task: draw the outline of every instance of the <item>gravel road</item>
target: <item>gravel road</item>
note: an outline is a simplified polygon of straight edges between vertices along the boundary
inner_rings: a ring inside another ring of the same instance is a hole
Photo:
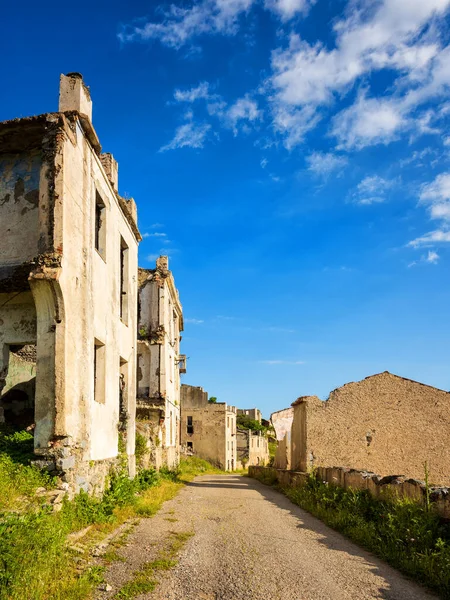
[[[164,504],[162,510],[154,518],[143,520],[131,536],[128,544],[122,551],[124,561],[111,568],[106,578],[116,591],[140,564],[152,559],[158,547],[171,532],[195,532],[180,552],[178,565],[158,576],[160,584],[153,593],[139,596],[140,599],[181,600],[350,600],[368,599],[413,600],[437,598],[418,585],[410,581],[369,553],[361,549],[304,511],[294,505],[280,493],[250,478],[231,475],[200,476],[184,488],[176,498]]]

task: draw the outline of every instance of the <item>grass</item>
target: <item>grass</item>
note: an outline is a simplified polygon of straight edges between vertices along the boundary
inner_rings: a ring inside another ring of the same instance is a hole
[[[450,523],[444,521],[434,512],[409,499],[403,499],[390,495],[381,500],[373,498],[367,490],[345,489],[320,481],[312,473],[303,486],[282,488],[289,499],[363,547],[371,551],[404,573],[418,580],[436,591],[445,599],[450,599]]]
[[[142,594],[152,592],[158,584],[157,576],[159,571],[166,571],[176,566],[177,562],[176,557],[178,553],[191,536],[195,534],[192,532],[170,532],[169,547],[160,552],[155,560],[144,564],[141,569],[135,572],[132,580],[126,583],[118,592],[114,597],[114,600],[130,600]]]
[[[61,512],[54,513],[35,492],[38,487],[50,489],[57,483],[50,476],[29,465],[32,436],[26,432],[12,432],[2,430],[0,434],[0,600],[21,600],[28,598],[35,600],[81,600],[89,597],[94,587],[101,582],[102,572],[98,567],[89,567],[89,543],[94,545],[126,521],[137,517],[154,515],[166,500],[173,498],[182,487],[184,482],[190,480],[197,474],[216,471],[207,463],[198,459],[182,461],[178,470],[158,473],[151,469],[143,471],[132,481],[123,475],[111,475],[108,488],[101,499],[95,499],[82,492],[72,502],[64,501]],[[89,525],[93,526],[82,540],[85,551],[72,549],[68,541],[68,534],[81,530]],[[116,556],[113,548],[107,559],[114,560]]]

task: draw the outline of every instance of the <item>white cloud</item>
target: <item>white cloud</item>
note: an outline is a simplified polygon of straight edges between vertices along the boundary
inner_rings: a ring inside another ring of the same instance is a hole
[[[269,161],[267,160],[269,159],[264,158],[262,160],[261,158],[260,164],[261,168],[265,169]]]
[[[154,253],[146,256],[146,260],[150,262],[152,262],[156,261],[157,258],[159,258],[160,254],[156,253]]]
[[[151,237],[166,237],[167,235],[166,233],[160,232],[155,232],[153,233],[144,233],[142,237],[146,238]]]
[[[428,253],[425,259],[427,263],[436,264],[438,262],[440,257],[439,256],[435,251],[428,251]]]
[[[431,219],[439,219],[445,222],[450,222],[450,172],[439,174],[433,182],[423,185],[419,196],[421,202],[427,204]]]
[[[283,135],[285,147],[290,150],[302,142],[307,132],[313,129],[319,121],[320,117],[315,108],[311,106],[305,106],[301,109],[293,110],[281,104],[274,105],[273,114],[274,119],[273,121],[274,129]]]
[[[421,264],[437,264],[440,258],[440,256],[435,251],[431,250],[429,251],[428,251],[427,255],[422,255],[419,260],[413,261],[412,262],[408,264],[408,268],[415,267],[413,266],[418,266]]]
[[[397,70],[398,78],[389,96],[382,98],[370,98],[368,93],[359,94],[355,104],[341,113],[334,122],[333,133],[343,148],[360,148],[370,144],[391,142],[406,127],[416,127],[423,132],[430,132],[431,114],[422,116],[416,123],[410,120],[413,111],[425,101],[443,92],[450,82],[450,62],[447,49],[440,49],[437,31],[424,27],[449,9],[450,0],[383,0],[376,2],[351,2],[346,17],[335,23],[333,28],[336,36],[336,45],[332,50],[320,43],[310,44],[295,34],[291,35],[288,48],[275,50],[272,57],[273,74],[268,82],[274,92],[272,99],[275,115],[275,130],[281,131],[276,122],[276,117],[280,111],[289,114],[293,123],[296,112],[308,108],[312,116],[321,107],[330,106],[336,98],[345,95],[362,76],[384,69]],[[290,136],[289,146],[299,143],[303,135]],[[289,137],[289,126],[285,132]]]
[[[420,200],[425,202],[438,203],[439,204],[450,201],[450,173],[442,173],[436,177],[436,179],[431,183],[423,185],[420,195]]]
[[[337,114],[334,118],[331,132],[339,141],[338,149],[360,149],[368,145],[380,143],[386,144],[394,140],[398,134],[408,123],[399,104],[393,101],[375,98],[368,98],[362,93],[352,106]]]
[[[208,134],[212,126],[208,124],[197,124],[191,121],[190,121],[177,128],[173,139],[167,144],[160,148],[159,152],[165,152],[167,151],[185,147],[196,148],[201,148],[203,147]]]
[[[239,19],[255,5],[260,4],[257,0],[204,0],[195,2],[190,6],[184,7],[173,4],[165,11],[158,11],[163,17],[157,22],[141,19],[134,24],[123,25],[118,36],[122,43],[157,40],[167,46],[178,49],[187,44],[194,38],[203,35],[212,35],[216,34],[229,35],[235,35],[239,29]],[[306,15],[309,9],[318,0],[265,0],[264,7],[285,22],[300,14]]]
[[[359,183],[354,191],[350,196],[350,201],[356,204],[363,205],[368,205],[385,202],[387,198],[387,192],[395,185],[396,181],[394,180],[387,180],[379,176],[367,176]]]
[[[209,99],[214,96],[210,94],[209,82],[202,82],[197,86],[187,90],[176,89],[174,93],[174,97],[176,101],[181,102],[187,102],[192,103],[199,99]]]
[[[439,230],[439,229],[430,232],[409,242],[407,245],[416,248],[420,246],[428,246],[433,245],[437,243],[450,243],[450,230]]]
[[[348,163],[347,157],[329,153],[314,152],[306,158],[308,165],[308,170],[319,176],[327,177],[329,175],[333,172],[338,170],[342,170]]]
[[[282,21],[287,21],[293,18],[297,13],[306,14],[314,3],[315,4],[316,0],[265,0],[265,7],[267,8],[279,16]]]
[[[214,34],[219,33],[227,35],[234,35],[238,29],[238,18],[252,7],[254,0],[204,0],[193,4],[186,8],[172,4],[168,10],[164,12],[161,22],[148,22],[140,24],[124,26],[119,34],[119,39],[123,42],[158,40],[165,45],[178,49],[187,43],[193,38],[203,34]]]
[[[443,139],[443,144],[446,146],[450,146],[450,136],[448,136]]]
[[[247,95],[238,99],[229,107],[225,101],[216,95],[217,101],[207,105],[208,114],[218,117],[224,126],[232,130],[235,136],[239,133],[239,128],[259,120],[262,118],[262,112],[258,107],[258,103]]]
[[[192,318],[185,318],[184,321],[186,323],[197,325],[205,323],[204,322],[204,320]]]
[[[405,159],[400,160],[399,163],[400,169],[412,163],[416,163],[417,166],[423,166],[423,161],[426,157],[435,156],[436,152],[432,148],[428,147],[420,151],[414,151],[411,156]],[[431,159],[428,159],[429,163]]]

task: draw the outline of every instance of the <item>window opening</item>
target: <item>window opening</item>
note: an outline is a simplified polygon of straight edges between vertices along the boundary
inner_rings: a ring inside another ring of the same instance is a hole
[[[124,359],[120,358],[119,379],[119,423],[118,425],[119,431],[126,431],[128,419],[129,417],[127,407],[128,409],[127,395],[128,397],[128,363]]]
[[[94,344],[94,399],[96,402],[104,404],[106,400],[105,393],[105,345],[101,342],[95,339]]]
[[[193,417],[191,416],[187,416],[187,434],[192,434],[194,433],[193,422]]]
[[[120,317],[125,324],[128,325],[128,291],[129,269],[129,249],[122,236],[120,239]]]
[[[96,190],[95,209],[95,248],[105,261],[106,259],[106,206],[99,193]]]

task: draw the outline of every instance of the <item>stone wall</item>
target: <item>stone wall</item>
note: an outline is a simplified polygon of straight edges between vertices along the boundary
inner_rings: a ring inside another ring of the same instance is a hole
[[[312,466],[325,466],[340,465],[355,469],[372,471],[385,475],[395,473],[419,479],[424,479],[424,465],[426,461],[429,472],[429,479],[433,484],[450,484],[450,393],[385,372],[360,381],[349,383],[333,391],[325,403],[314,396],[301,398],[294,403],[295,414],[292,432],[292,469],[306,470]]]
[[[373,473],[340,467],[318,467],[316,474],[319,480],[347,489],[366,489],[375,498],[382,499],[394,496],[411,499],[425,506],[426,498],[426,487],[423,481],[393,475],[382,477]],[[268,467],[251,466],[249,470],[249,476],[258,479],[277,481],[281,486],[302,486],[309,475],[305,473]],[[435,486],[430,488],[430,502],[439,515],[446,519],[450,519],[450,493],[448,488]]]

